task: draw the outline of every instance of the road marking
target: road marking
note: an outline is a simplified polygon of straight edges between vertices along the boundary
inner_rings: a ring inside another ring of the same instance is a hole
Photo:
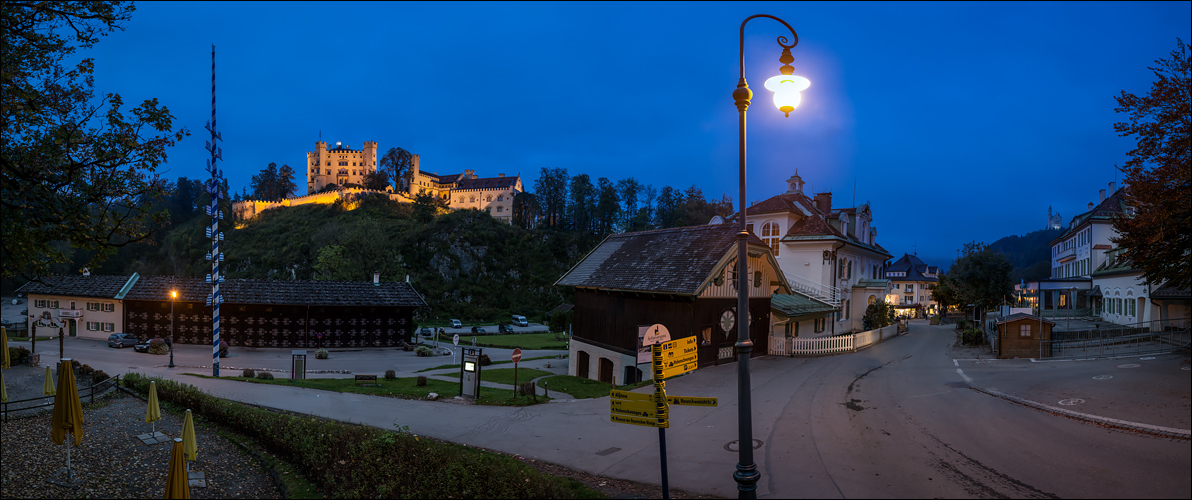
[[[1141,366],[1140,364],[1125,364],[1121,365],[1118,365],[1117,368],[1124,369],[1126,369],[1137,368]]]
[[[1148,360],[1152,360],[1156,359],[1156,358],[1152,356],[1150,357],[1143,357],[1139,359],[1144,361]]]
[[[1106,380],[1111,379],[1114,377],[1111,375],[1100,375],[1092,377],[1095,380]]]
[[[1187,371],[1192,370],[1192,367],[1188,366],[1185,366],[1180,369],[1183,370]]]
[[[1071,406],[1086,402],[1082,399],[1076,398],[1071,398],[1069,399],[1065,399],[1058,402],[1058,404],[1066,406]]]
[[[955,359],[953,359],[954,366],[959,367],[959,364],[957,360]]]
[[[956,369],[957,373],[963,378],[965,382],[971,384],[973,383],[973,379],[968,376],[964,373],[962,369],[958,368]]]
[[[999,392],[995,389],[989,389],[974,387],[975,390],[997,397],[1038,409],[1043,409],[1086,420],[1124,427],[1130,429],[1161,433],[1173,436],[1180,439],[1189,439],[1192,435],[1192,429],[1178,429],[1116,419],[1085,413],[1049,405]]]

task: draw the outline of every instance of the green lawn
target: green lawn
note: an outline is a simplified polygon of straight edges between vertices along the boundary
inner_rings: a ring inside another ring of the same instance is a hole
[[[234,380],[253,383],[279,385],[381,396],[409,399],[425,399],[430,392],[438,393],[440,398],[450,398],[459,394],[460,386],[459,382],[451,382],[427,378],[426,386],[417,386],[415,377],[389,380],[378,377],[379,386],[357,385],[354,378],[315,378],[300,380],[280,379],[268,380],[240,377],[219,377],[224,380]],[[509,398],[511,391],[507,389],[497,389],[481,387],[478,403],[484,405],[513,406],[522,406],[547,402],[549,398],[539,397],[536,403],[531,397],[520,397],[514,401]],[[190,373],[185,374],[205,378],[215,378],[210,376]]]
[[[477,347],[517,348],[539,350],[554,349],[567,350],[567,340],[561,333],[559,340],[555,339],[555,333],[500,334],[491,333],[487,335],[477,335]],[[471,345],[471,334],[461,334],[460,339],[461,345]],[[452,343],[453,335],[440,335],[440,342]]]
[[[461,364],[449,364],[445,365],[441,365],[416,371],[416,373],[453,368],[457,369],[461,367]],[[527,358],[523,358],[521,362],[543,359],[554,359],[558,356],[539,356],[541,357]],[[511,364],[512,360],[505,360],[501,361],[496,361],[492,362],[492,365]]]
[[[510,385],[514,384],[514,368],[505,368],[491,369],[488,367],[481,368],[481,381]],[[517,382],[520,383],[528,382],[537,377],[548,376],[553,373],[540,370],[524,368],[517,368]],[[457,377],[457,373],[446,376]]]
[[[630,390],[652,384],[651,380],[619,387],[611,384],[590,379],[564,375],[555,376],[538,380],[537,385],[541,387],[547,387],[551,390],[559,391],[579,399],[595,398],[608,396],[611,389]]]
[[[11,341],[17,341],[22,342],[29,341],[29,337],[22,337],[10,336],[7,338]],[[58,338],[56,337],[47,337],[39,336],[35,339],[38,341],[46,341]]]

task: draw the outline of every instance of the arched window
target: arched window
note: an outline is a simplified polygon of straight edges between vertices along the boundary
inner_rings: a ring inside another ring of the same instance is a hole
[[[876,298],[874,295],[870,295],[868,299],[868,305],[872,305],[875,304],[876,300]]]
[[[769,221],[764,224],[762,228],[762,239],[771,249],[776,257],[779,253],[779,248],[780,232],[779,225],[773,221]]]
[[[503,195],[498,195],[497,201],[499,202],[503,201]]]
[[[469,203],[475,203],[476,200],[474,196],[470,197],[469,198]]]
[[[492,196],[490,195],[489,194],[486,198],[486,202],[491,202],[492,200]]]

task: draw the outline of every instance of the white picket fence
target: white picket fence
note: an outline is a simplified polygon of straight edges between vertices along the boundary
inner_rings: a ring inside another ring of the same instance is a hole
[[[848,352],[853,352],[900,335],[897,324],[882,328],[854,334],[831,337],[815,338],[771,338],[769,354],[786,356],[834,354]]]

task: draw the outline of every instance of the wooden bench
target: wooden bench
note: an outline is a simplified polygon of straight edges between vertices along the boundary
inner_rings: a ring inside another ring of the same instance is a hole
[[[355,375],[355,384],[360,386],[363,381],[367,383],[363,385],[368,385],[379,386],[377,379],[377,375]]]

